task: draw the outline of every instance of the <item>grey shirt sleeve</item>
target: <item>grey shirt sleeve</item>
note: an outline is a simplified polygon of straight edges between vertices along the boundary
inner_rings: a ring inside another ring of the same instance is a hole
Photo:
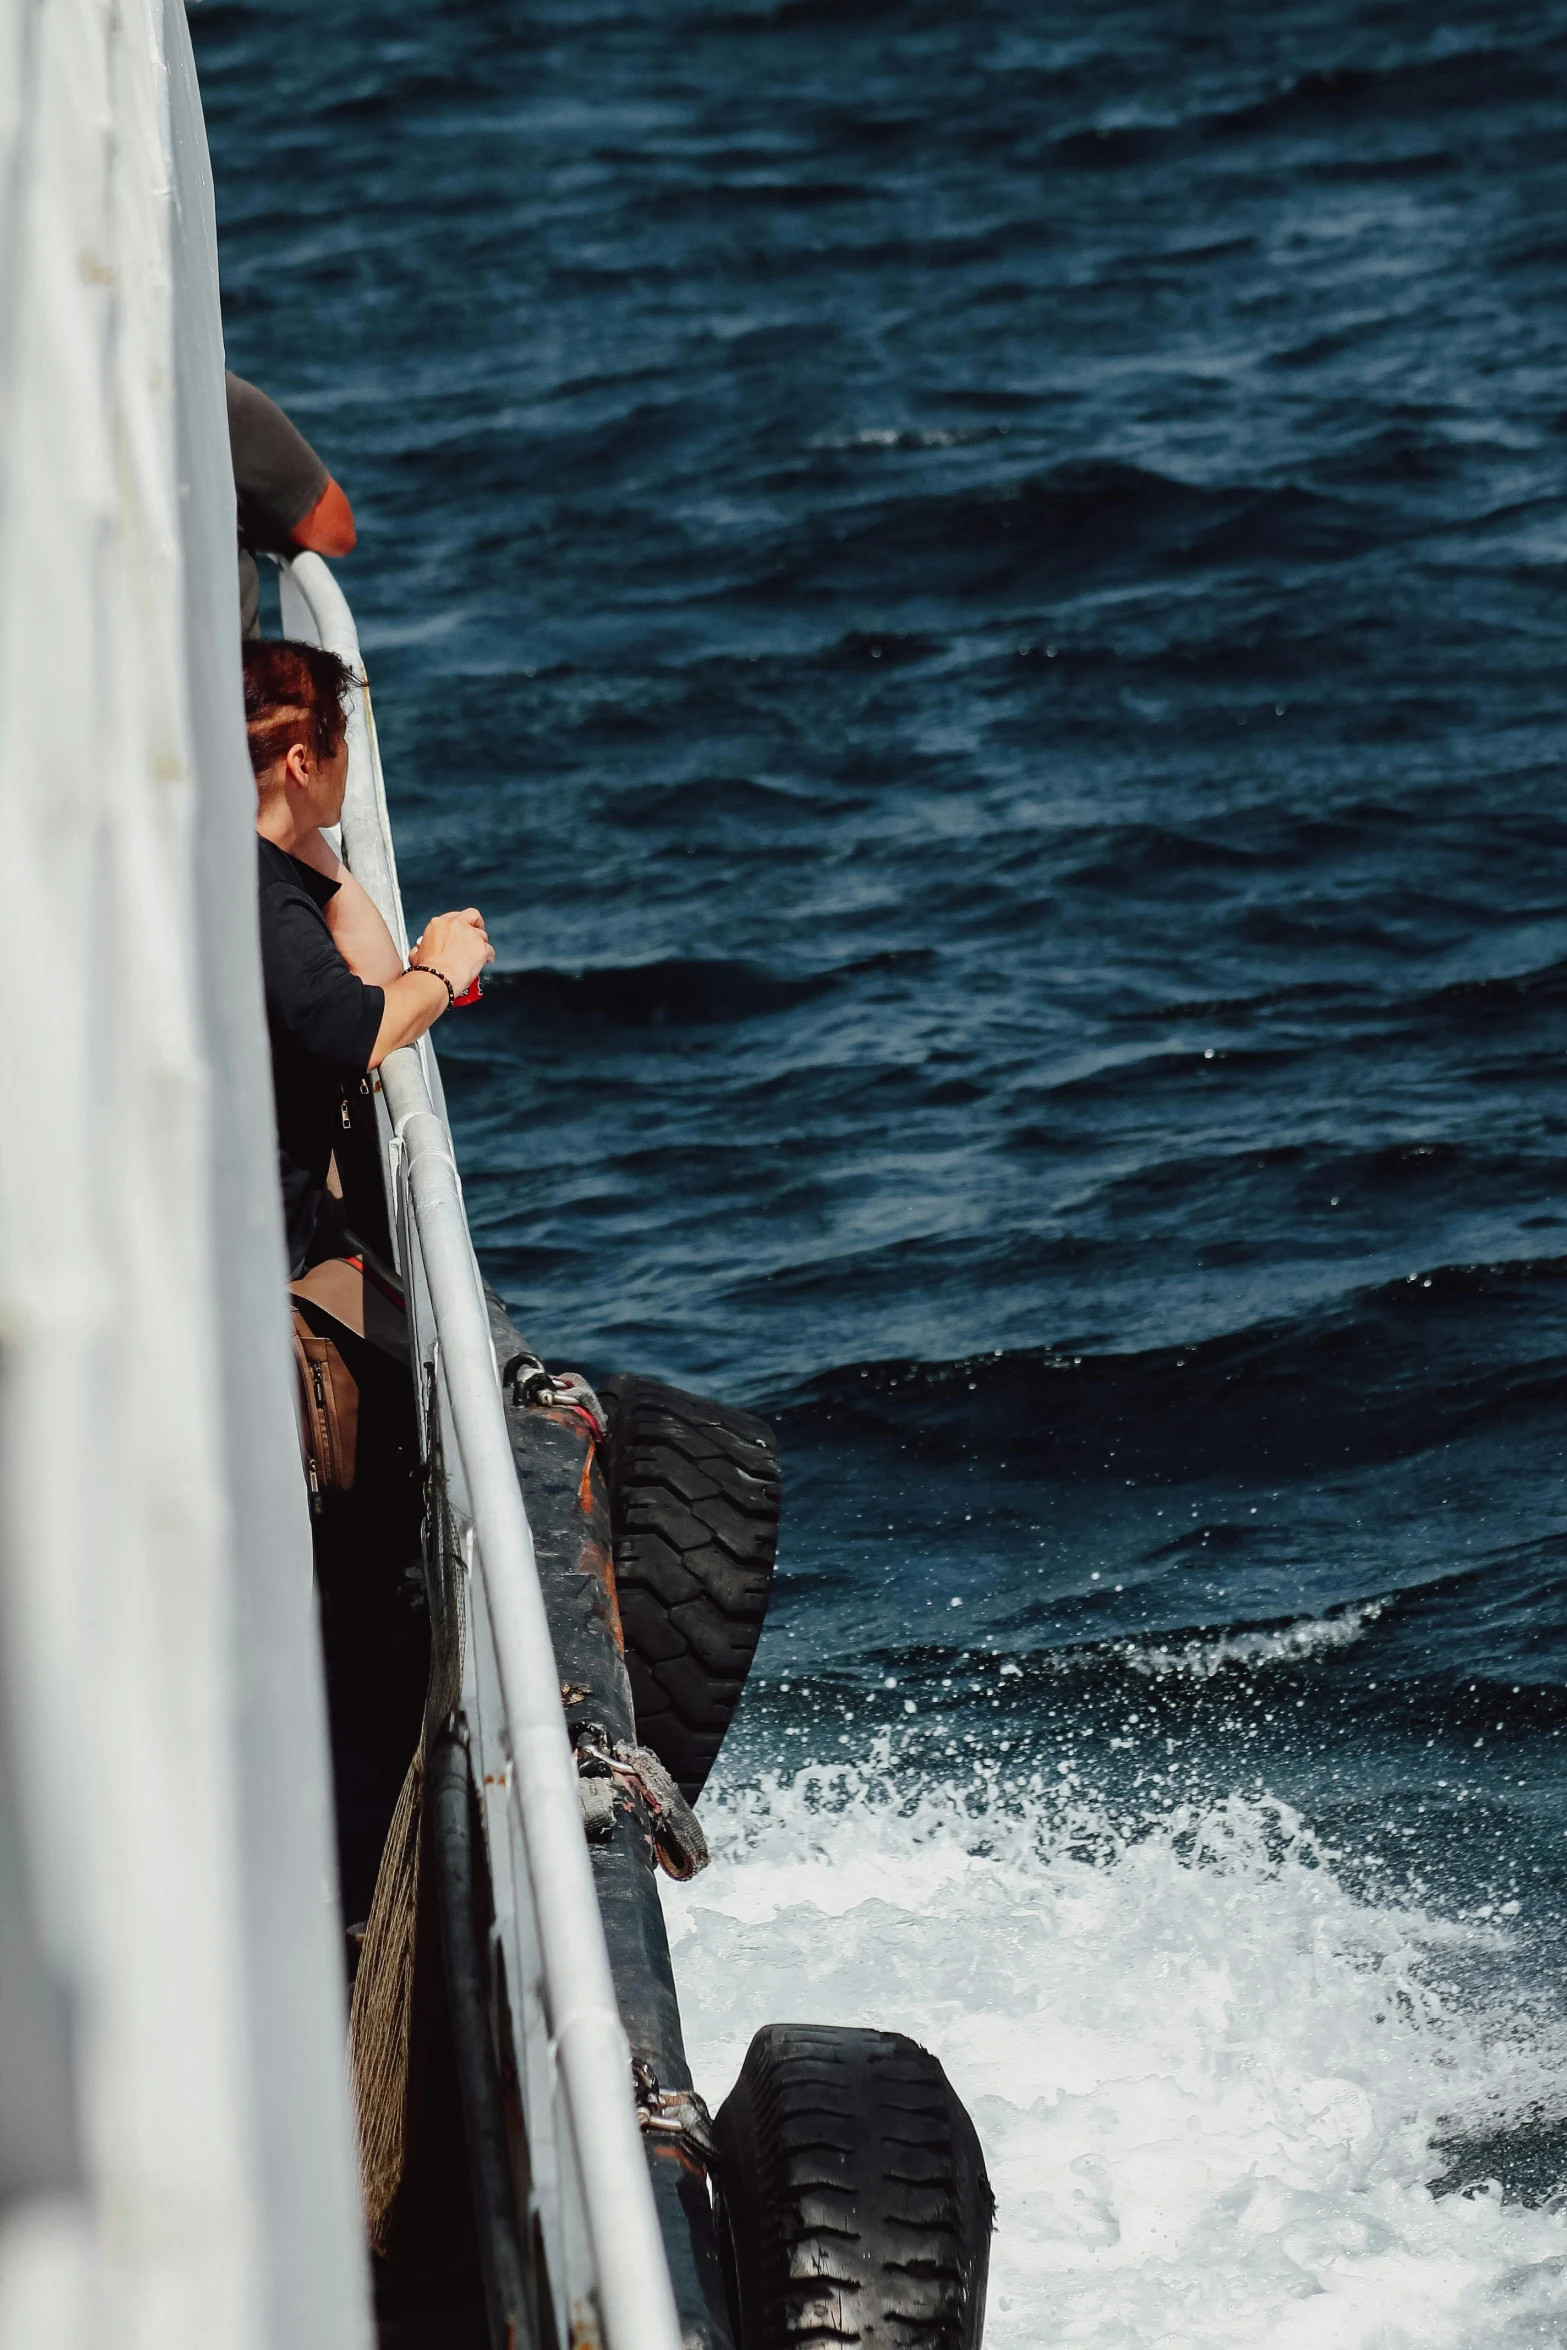
[[[226,376],[228,418],[240,538],[248,547],[281,552],[289,547],[293,530],[319,500],[330,478],[328,468],[278,405],[254,386],[231,373]]]

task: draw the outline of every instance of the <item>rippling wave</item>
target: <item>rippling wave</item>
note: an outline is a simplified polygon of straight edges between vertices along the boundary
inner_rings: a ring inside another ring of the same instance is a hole
[[[1512,0],[1472,20],[1303,0],[1198,19],[1137,0],[1081,11],[931,0],[380,0],[210,0],[192,15],[216,153],[231,359],[286,400],[354,497],[362,549],[343,570],[372,664],[410,913],[480,903],[501,956],[487,1002],[440,1031],[472,1222],[487,1269],[551,1359],[662,1371],[766,1408],[784,1437],[787,1511],[775,1610],[710,1815],[720,1861],[673,1909],[703,2089],[721,2096],[751,2025],[777,2010],[909,2024],[972,2095],[1001,2193],[994,2342],[1541,2344],[1559,2338],[1567,2129],[1558,1951],[1567,1902],[1566,1201],[1567,815],[1562,806],[1567,22]]]

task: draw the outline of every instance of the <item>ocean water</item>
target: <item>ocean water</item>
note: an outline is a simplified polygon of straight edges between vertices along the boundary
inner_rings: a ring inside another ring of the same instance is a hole
[[[1118,2350],[1567,2344],[1567,1521],[1564,1517],[1567,561],[1567,20],[1550,7],[1285,1],[1267,10],[810,0],[204,2],[192,15],[215,155],[231,362],[283,398],[352,495],[362,549],[342,570],[370,657],[410,914],[479,903],[501,955],[490,997],[439,1035],[480,1256],[542,1352],[593,1371],[641,1367],[767,1410],[783,1440],[787,1508],[773,1618],[706,1812],[715,1865],[667,1903],[698,2081],[716,2104],[757,2025],[777,2015],[898,2024],[935,2047],[975,2112],[999,2198],[988,2342]]]

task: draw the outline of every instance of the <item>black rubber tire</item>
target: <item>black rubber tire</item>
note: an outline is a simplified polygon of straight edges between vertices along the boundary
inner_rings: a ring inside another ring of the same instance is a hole
[[[719,2157],[715,2178],[720,2241],[738,2350],[794,2350],[800,2345],[857,2344],[861,2350],[977,2350],[982,2336],[994,2202],[974,2127],[936,2058],[903,2035],[881,2031],[783,2024],[766,2027],[753,2039],[738,2081],[714,2121]]]
[[[620,1373],[597,1388],[609,1421],[607,1456],[617,1590],[639,1738],[656,1752],[691,1802],[705,1783],[740,1698],[763,1625],[771,1589],[780,1502],[780,1471],[773,1433],[761,1419],[634,1375]]]

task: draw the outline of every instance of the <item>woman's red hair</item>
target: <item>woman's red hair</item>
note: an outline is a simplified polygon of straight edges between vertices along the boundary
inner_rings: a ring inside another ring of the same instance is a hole
[[[357,681],[352,670],[333,653],[297,640],[248,640],[242,647],[247,738],[254,772],[258,778],[297,743],[303,745],[318,764],[334,756],[343,742],[349,695]]]

